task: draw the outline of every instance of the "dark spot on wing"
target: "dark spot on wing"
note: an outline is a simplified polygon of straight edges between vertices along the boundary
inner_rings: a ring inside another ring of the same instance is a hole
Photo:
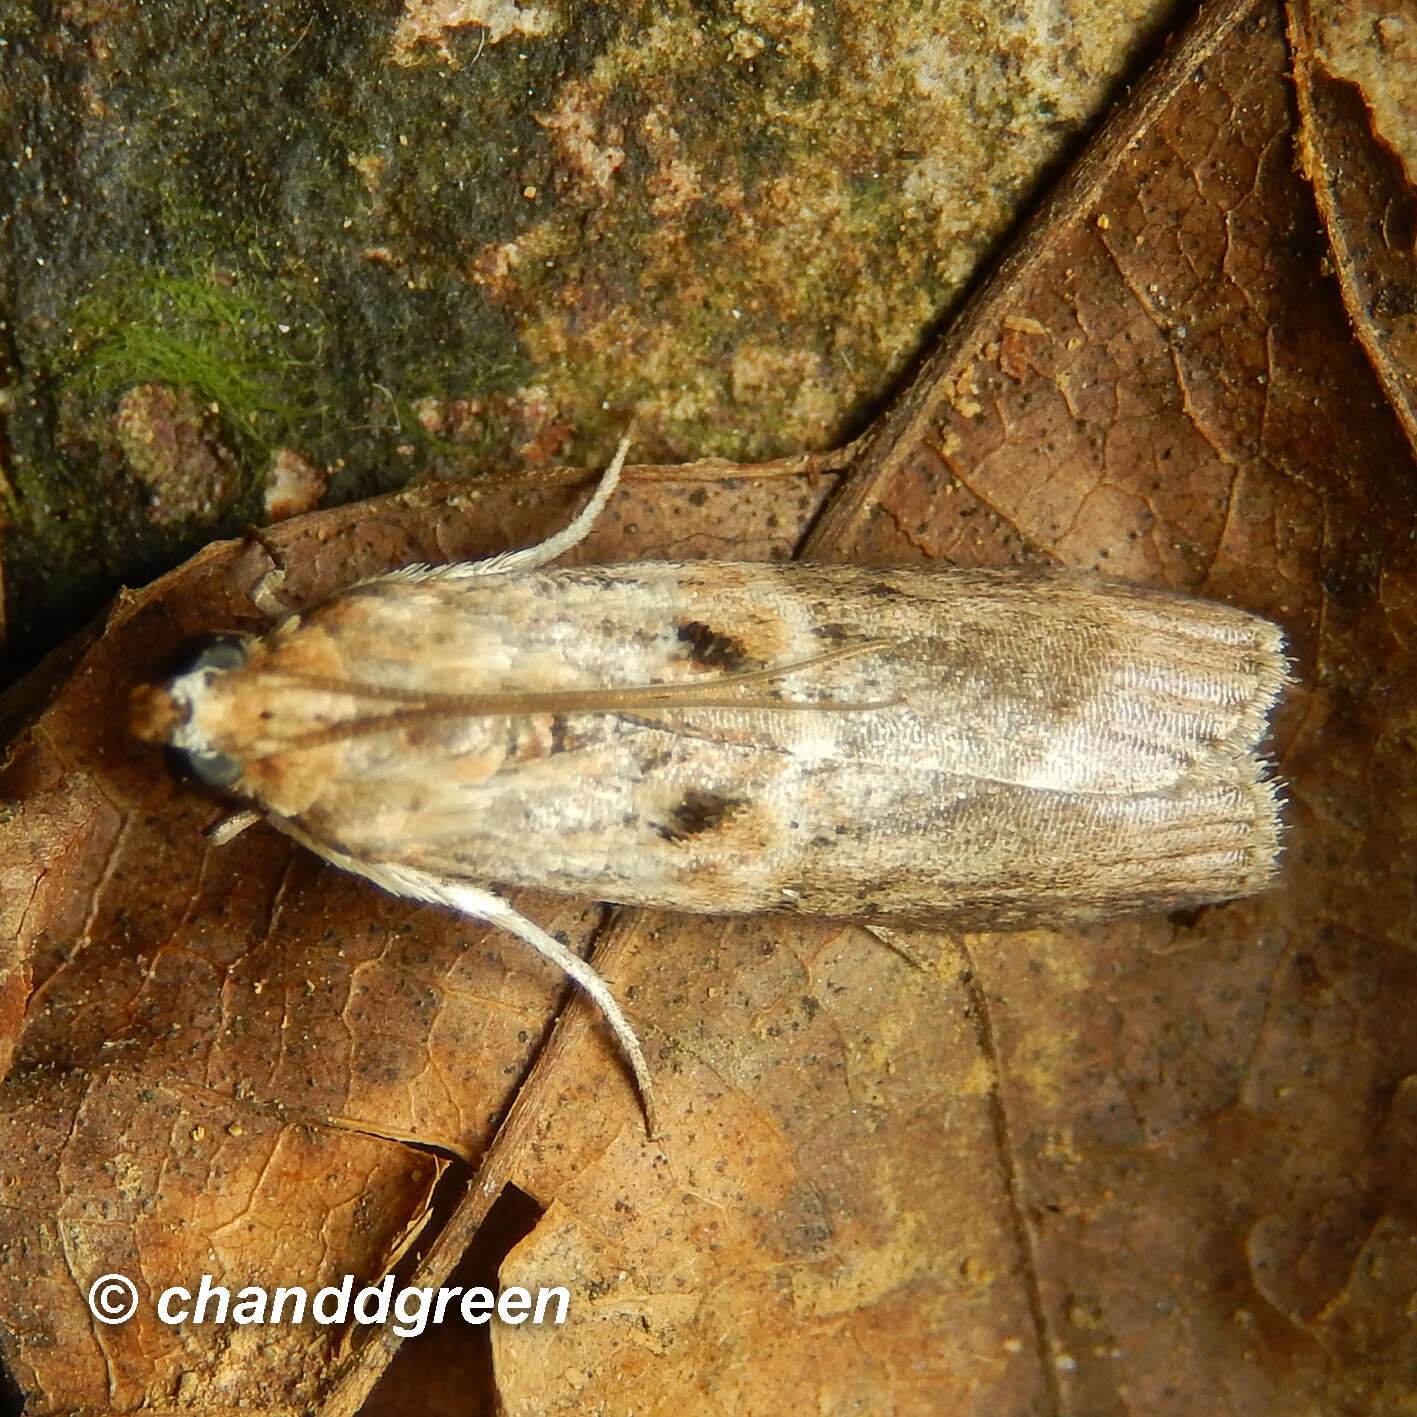
[[[875,580],[867,583],[863,588],[864,594],[869,598],[882,601],[899,601],[905,594],[897,587],[880,580]]]
[[[668,823],[655,824],[655,829],[665,840],[678,842],[713,831],[733,816],[746,804],[743,799],[726,797],[716,793],[690,789],[672,811]]]
[[[576,746],[572,743],[564,714],[554,714],[551,719],[550,730],[552,749],[553,754],[567,751],[569,747]]]
[[[516,716],[509,718],[507,724],[507,757],[510,762],[527,762],[555,755],[576,752],[586,746],[586,737],[571,726],[566,715],[553,714],[546,724],[537,716],[526,717]]]
[[[733,635],[715,630],[705,622],[691,621],[678,625],[676,638],[687,647],[692,662],[702,667],[731,671],[741,668],[749,657],[743,644]]]

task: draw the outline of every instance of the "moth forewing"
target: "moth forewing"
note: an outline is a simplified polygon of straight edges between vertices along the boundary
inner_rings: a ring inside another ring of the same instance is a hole
[[[719,914],[765,911],[989,928],[1076,921],[1225,900],[1262,889],[1274,876],[1280,833],[1277,792],[1257,751],[1287,671],[1277,627],[1229,606],[1059,573],[706,563],[542,569],[545,546],[489,562],[414,568],[363,582],[230,655],[135,696],[135,732],[172,743],[297,840],[396,893],[445,905],[507,928],[553,959],[593,996],[615,1031],[649,1103],[649,1073],[631,1027],[594,971],[500,899],[499,888],[538,887],[620,903]]]

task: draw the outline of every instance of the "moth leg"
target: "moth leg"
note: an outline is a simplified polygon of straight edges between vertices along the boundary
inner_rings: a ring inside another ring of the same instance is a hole
[[[494,893],[467,882],[406,866],[366,861],[351,856],[309,835],[289,819],[270,813],[270,823],[342,869],[367,878],[396,896],[444,906],[502,929],[531,946],[560,969],[592,1000],[614,1035],[631,1070],[642,1104],[648,1133],[652,1139],[659,1133],[650,1070],[637,1036],[605,982],[589,963]]]
[[[598,1009],[614,1035],[630,1068],[641,1098],[648,1135],[652,1138],[658,1135],[658,1123],[650,1070],[637,1035],[604,980],[591,965],[545,930],[491,893],[458,887],[457,891],[473,898],[462,907],[520,939],[551,961],[581,989]]]
[[[466,574],[495,574],[536,569],[553,561],[585,539],[616,488],[629,451],[631,438],[628,434],[621,440],[594,493],[579,513],[561,531],[530,547],[501,553],[481,561],[465,564]]]
[[[901,933],[893,929],[872,923],[859,922],[863,929],[917,969],[927,973],[932,972],[932,966],[929,960],[920,954]]]
[[[245,528],[246,537],[260,546],[272,564],[272,568],[260,577],[250,592],[249,597],[256,609],[272,621],[280,620],[292,613],[292,608],[283,597],[287,576],[284,556],[278,547],[258,526],[250,525]]]
[[[616,488],[630,448],[630,435],[621,440],[594,493],[582,509],[565,528],[533,546],[499,553],[481,560],[438,565],[414,565],[392,573],[387,578],[408,581],[432,579],[459,579],[533,570],[552,562],[585,539]]]
[[[206,829],[203,834],[212,845],[217,846],[225,845],[246,829],[263,819],[262,814],[252,809],[242,809],[225,816]]]
[[[428,894],[424,897],[491,924],[522,940],[553,963],[581,989],[596,1006],[615,1037],[632,1072],[643,1106],[647,1129],[652,1139],[658,1131],[650,1071],[637,1035],[603,979],[591,965],[548,932],[493,893],[459,881],[401,869],[400,878],[419,884]]]

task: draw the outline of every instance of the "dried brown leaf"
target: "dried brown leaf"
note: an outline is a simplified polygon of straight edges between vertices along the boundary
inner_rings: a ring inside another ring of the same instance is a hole
[[[1395,10],[1383,14],[1326,0],[1293,0],[1287,10],[1300,118],[1299,152],[1314,189],[1348,314],[1411,444],[1417,449],[1417,173],[1417,119],[1412,100],[1417,88],[1417,14]]]
[[[80,1304],[88,1275],[137,1264],[153,1287],[212,1270],[267,1283],[381,1268],[423,1224],[412,1283],[442,1283],[509,1181],[534,1199],[543,1217],[500,1267],[503,1284],[570,1286],[567,1326],[493,1330],[498,1393],[508,1412],[762,1410],[1144,1413],[1397,1412],[1409,1398],[1414,1239],[1412,937],[1417,895],[1403,846],[1413,835],[1414,466],[1400,429],[1320,267],[1324,243],[1294,166],[1282,18],[1274,4],[1213,6],[1122,111],[950,332],[907,397],[872,432],[810,543],[815,555],[867,560],[1058,561],[1229,599],[1277,617],[1289,629],[1298,682],[1276,727],[1293,828],[1283,891],[1191,918],[1012,936],[915,937],[934,969],[919,970],[854,926],[616,914],[595,957],[646,1039],[667,1125],[653,1146],[602,1029],[576,1004],[540,1045],[560,994],[555,979],[503,939],[337,877],[264,832],[204,852],[202,800],[164,785],[111,708],[187,632],[247,620],[241,596],[263,566],[255,551],[219,547],[120,608],[10,768],[15,807],[0,868],[23,888],[10,997],[30,1000],[3,1098],[6,1151],[35,1150],[0,1176],[9,1215],[0,1304],[38,1411],[81,1402],[355,1412],[398,1343],[387,1329],[301,1362],[280,1345],[260,1357],[196,1331],[87,1327]],[[303,598],[386,564],[525,541],[564,518],[569,492],[520,484],[449,502],[429,491],[283,528]],[[584,555],[784,554],[815,511],[827,485],[781,475],[758,482],[639,483]],[[597,912],[548,898],[527,904],[539,920],[588,942]],[[301,1247],[322,1204],[336,1219],[319,1257]]]
[[[1411,1093],[1414,886],[1405,845],[1414,832],[1411,657],[1413,598],[1413,460],[1321,270],[1322,244],[1294,166],[1282,18],[1275,6],[1214,8],[1119,117],[941,345],[910,395],[878,427],[810,543],[815,554],[861,560],[1059,561],[1241,602],[1287,625],[1299,677],[1276,734],[1293,801],[1286,889],[1262,900],[1169,922],[952,942],[934,988],[858,937],[755,925],[699,945],[713,972],[698,976],[640,926],[610,967],[642,1018],[662,1019],[689,1086],[664,1104],[673,1121],[656,1185],[647,1156],[636,1172],[624,1126],[597,1116],[585,1082],[538,1115],[534,1142],[512,1175],[548,1208],[546,1223],[502,1267],[509,1283],[579,1270],[584,1288],[573,1332],[497,1334],[504,1398],[513,1413],[609,1405],[629,1385],[642,1412],[670,1412],[711,1391],[740,1411],[766,1408],[782,1390],[832,1410],[1179,1413],[1396,1410],[1415,1350],[1406,1312],[1413,1224]]]
[[[420,911],[340,876],[260,828],[214,850],[200,834],[221,812],[208,798],[169,781],[155,755],[127,739],[121,706],[132,683],[159,673],[181,643],[203,629],[259,626],[248,592],[269,564],[256,544],[219,543],[143,592],[124,596],[10,758],[0,788],[11,807],[0,838],[6,921],[0,1016],[12,1068],[0,1089],[0,1199],[4,1218],[0,1302],[10,1340],[6,1357],[37,1413],[87,1405],[118,1411],[253,1404],[272,1412],[318,1407],[342,1369],[349,1336],[324,1328],[167,1327],[153,1319],[151,1301],[170,1284],[194,1289],[204,1273],[229,1288],[378,1280],[428,1221],[433,1187],[452,1157],[464,1176],[486,1144],[564,995],[561,979],[518,946],[446,913]],[[292,599],[306,604],[383,565],[469,556],[529,540],[566,519],[580,478],[413,491],[297,521],[270,534],[288,559]],[[626,491],[583,554],[614,558],[632,543],[679,557],[722,553],[736,517],[744,519],[747,554],[785,556],[831,479],[757,472],[737,483],[714,467]],[[138,1320],[103,1329],[83,1308],[88,1284],[109,1271],[131,1276],[149,1298]],[[543,900],[528,907],[584,947],[601,912],[594,904]]]

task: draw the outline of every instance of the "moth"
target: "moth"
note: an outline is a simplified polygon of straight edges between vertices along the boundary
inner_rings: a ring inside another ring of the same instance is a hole
[[[1281,833],[1279,787],[1257,751],[1287,672],[1280,629],[1231,606],[1063,571],[882,568],[856,565],[656,563],[550,569],[549,564],[584,538],[619,481],[627,439],[581,514],[542,544],[474,562],[411,566],[363,581],[260,635],[217,640],[171,681],[134,690],[129,721],[138,738],[171,746],[198,779],[235,795],[256,815],[334,864],[401,896],[450,908],[508,931],[548,957],[596,1003],[629,1062],[649,1115],[651,1074],[631,1023],[594,968],[507,902],[501,891],[528,886],[622,904],[715,914],[765,912],[981,929],[1072,923],[1223,901],[1261,891],[1275,878]]]

